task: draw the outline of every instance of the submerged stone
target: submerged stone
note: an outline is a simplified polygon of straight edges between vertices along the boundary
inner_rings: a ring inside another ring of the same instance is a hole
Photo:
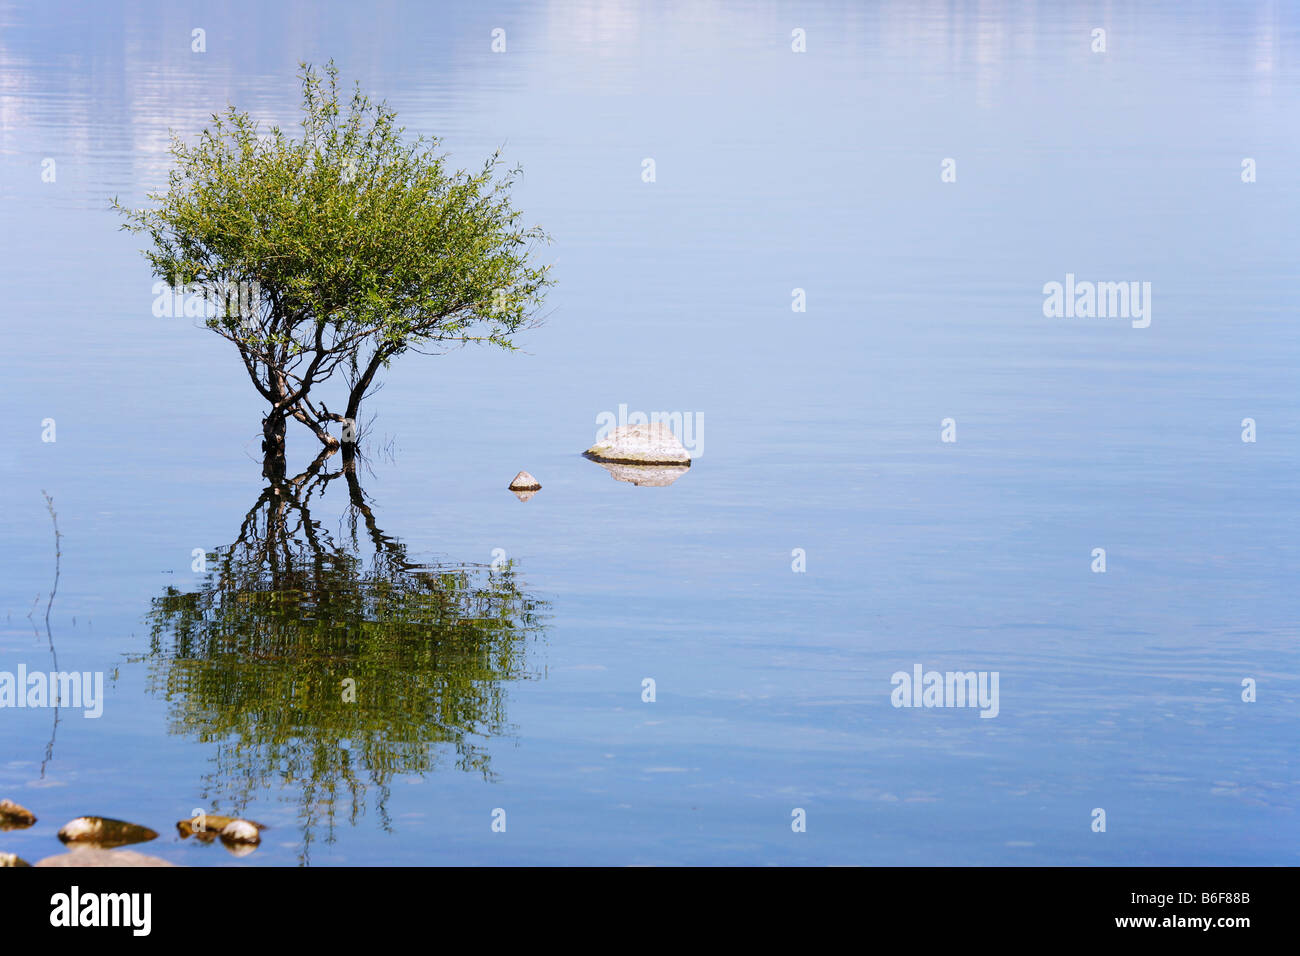
[[[680,465],[689,467],[691,460],[689,453],[668,425],[661,421],[647,424],[626,425],[618,427],[587,449],[584,455],[590,459],[602,462],[644,465]]]
[[[58,832],[59,839],[65,843],[82,843],[104,848],[114,847],[149,841],[157,838],[158,834],[150,829],[123,821],[99,817],[86,816],[77,818],[64,825]]]
[[[35,863],[36,867],[173,867],[177,865],[168,861],[129,850],[112,850],[88,847],[78,847],[70,852],[45,858]]]

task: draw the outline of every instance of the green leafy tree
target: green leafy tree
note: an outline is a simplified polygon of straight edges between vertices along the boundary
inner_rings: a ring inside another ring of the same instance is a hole
[[[535,249],[548,238],[539,227],[525,227],[509,196],[520,170],[502,171],[499,151],[475,171],[451,170],[436,138],[407,138],[388,105],[371,101],[358,86],[345,110],[340,104],[337,72],[331,60],[322,75],[302,64],[302,137],[293,139],[276,125],[265,131],[248,114],[229,107],[190,146],[174,136],[171,151],[175,161],[166,192],[148,195],[154,207],[132,211],[113,201],[128,230],[149,235],[153,247],[146,254],[158,279],[204,297],[206,325],[235,346],[252,383],[270,407],[262,425],[267,476],[283,477],[287,420],[300,421],[330,450],[341,443],[327,428],[340,422],[344,447],[355,442],[358,413],[382,369],[405,352],[436,353],[467,342],[487,342],[513,350],[512,334],[533,323],[549,280],[548,268],[533,263]],[[316,389],[336,376],[347,384],[344,411],[330,411]]]

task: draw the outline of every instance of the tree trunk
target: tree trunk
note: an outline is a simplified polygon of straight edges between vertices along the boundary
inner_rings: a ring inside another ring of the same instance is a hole
[[[264,457],[263,476],[272,482],[279,482],[284,479],[286,472],[286,416],[272,411],[263,421],[264,436],[262,446]]]
[[[390,353],[381,348],[376,351],[365,369],[361,375],[351,388],[348,402],[344,417],[353,423],[353,442],[344,442],[345,450],[348,444],[356,445],[357,420],[360,405],[376,374]]]
[[[275,401],[263,421],[263,446],[264,459],[263,476],[274,484],[284,480],[286,473],[286,438],[288,409],[284,407],[288,392],[288,386],[283,374],[270,367],[267,373],[268,387]]]

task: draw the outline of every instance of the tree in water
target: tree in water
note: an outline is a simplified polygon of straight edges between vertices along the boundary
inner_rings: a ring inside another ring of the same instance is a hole
[[[275,125],[266,130],[234,106],[216,115],[192,146],[174,137],[170,148],[175,161],[166,191],[148,195],[156,206],[132,211],[113,200],[128,230],[149,236],[153,248],[145,252],[157,277],[199,306],[207,327],[233,344],[251,382],[269,406],[262,423],[265,477],[284,478],[287,421],[296,420],[308,428],[326,449],[355,443],[359,409],[385,367],[404,353],[438,353],[469,342],[486,342],[513,350],[512,334],[536,323],[550,268],[533,264],[533,251],[548,238],[539,227],[525,227],[509,196],[520,170],[502,171],[499,151],[475,171],[451,170],[436,138],[405,139],[394,112],[356,88],[346,108],[340,104],[337,72],[331,60],[321,74],[302,63],[302,136],[296,139]],[[329,410],[318,387],[337,377],[344,382],[342,411]],[[328,430],[333,422],[341,426],[338,438]]]

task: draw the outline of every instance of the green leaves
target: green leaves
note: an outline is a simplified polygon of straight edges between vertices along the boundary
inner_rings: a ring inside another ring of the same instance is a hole
[[[309,389],[339,368],[365,368],[380,351],[384,363],[403,352],[445,342],[484,341],[512,349],[511,336],[529,321],[551,283],[547,268],[531,264],[531,255],[548,237],[537,227],[525,228],[509,197],[518,169],[502,172],[499,152],[473,172],[451,170],[435,139],[405,138],[392,110],[355,89],[345,104],[340,98],[337,71],[331,61],[321,72],[302,64],[302,135],[295,138],[276,126],[264,131],[252,117],[232,107],[217,115],[192,145],[173,138],[173,165],[165,192],[149,196],[156,205],[133,212],[113,203],[125,218],[124,228],[149,236],[152,246],[146,253],[156,276],[172,284],[247,283],[260,290],[251,315],[206,325],[235,343],[264,395],[269,390],[277,407],[299,408]]]

